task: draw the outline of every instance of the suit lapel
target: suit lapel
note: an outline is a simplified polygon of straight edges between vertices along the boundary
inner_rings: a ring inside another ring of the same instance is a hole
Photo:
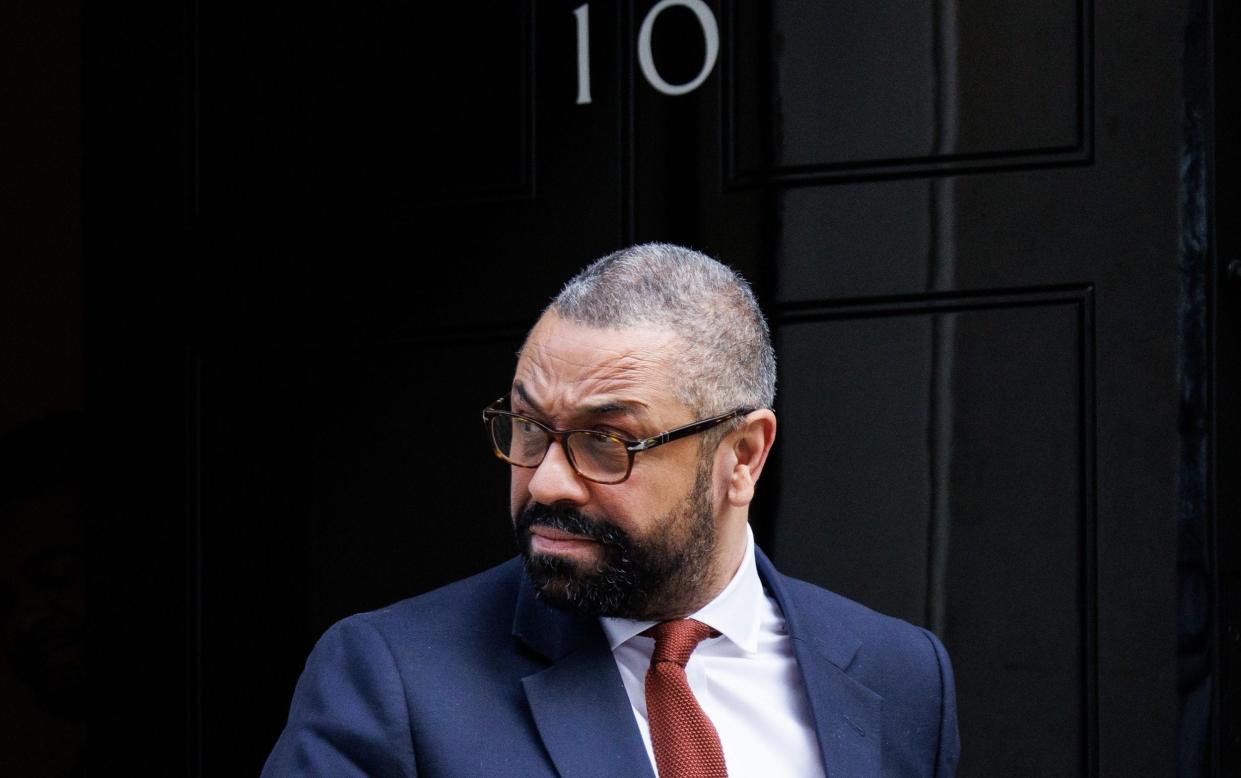
[[[560,775],[566,778],[578,776],[655,777],[625,690],[608,645],[596,619],[552,609],[537,601],[529,584],[523,580],[519,594],[512,634],[553,664],[548,667],[521,680],[538,732]]]
[[[833,623],[830,614],[808,609],[803,612],[766,556],[756,548],[756,558],[759,574],[782,610],[805,685],[827,777],[882,774],[881,751],[882,697],[849,676],[846,671],[861,644],[859,640]]]

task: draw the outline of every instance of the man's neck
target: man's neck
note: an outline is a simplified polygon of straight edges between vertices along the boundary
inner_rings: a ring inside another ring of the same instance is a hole
[[[734,578],[744,559],[748,543],[748,523],[743,515],[741,522],[731,522],[727,529],[721,531],[716,548],[716,557],[709,585],[704,587],[700,595],[683,616],[695,612],[719,595]]]

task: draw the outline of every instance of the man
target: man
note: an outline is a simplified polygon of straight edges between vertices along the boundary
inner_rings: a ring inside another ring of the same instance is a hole
[[[952,670],[944,649],[931,633],[879,614],[811,585],[781,576],[754,545],[747,512],[776,435],[774,358],[765,321],[745,280],[715,260],[681,247],[651,243],[598,259],[567,284],[526,338],[510,390],[482,413],[497,455],[511,466],[511,512],[522,559],[377,612],[352,616],[329,629],[312,653],[295,694],[287,726],[268,761],[265,775],[524,776],[951,776],[958,749]]]

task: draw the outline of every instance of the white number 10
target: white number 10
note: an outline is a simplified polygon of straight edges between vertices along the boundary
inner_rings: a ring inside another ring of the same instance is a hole
[[[640,28],[637,44],[639,66],[648,83],[661,93],[673,96],[686,94],[699,87],[711,73],[718,57],[719,47],[719,34],[718,25],[713,13],[703,0],[660,0],[646,15]],[[693,12],[698,20],[703,32],[705,44],[705,54],[703,66],[694,79],[682,84],[671,84],[664,80],[655,67],[651,44],[652,29],[660,13],[672,6],[682,6]],[[589,3],[575,9],[577,40],[577,71],[578,85],[577,104],[591,104],[591,86],[589,46]]]

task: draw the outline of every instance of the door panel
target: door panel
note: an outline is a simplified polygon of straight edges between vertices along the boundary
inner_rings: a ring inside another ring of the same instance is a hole
[[[760,5],[728,3],[732,24],[752,35],[768,30],[762,48],[736,47],[733,83],[723,126],[737,131],[730,139],[729,180],[742,184],[793,184],[866,175],[899,175],[1080,162],[1089,159],[1092,142],[1091,3],[1063,1],[1036,4],[906,0],[900,3],[851,2],[822,4],[787,1]]]
[[[779,409],[783,443],[777,463],[781,488],[773,552],[785,571],[934,630],[952,646],[962,732],[986,746],[967,749],[962,775],[1077,774],[1086,769],[1094,746],[1089,728],[1096,683],[1092,639],[1095,520],[1086,463],[1092,461],[1091,294],[1087,287],[1006,295],[904,300],[898,303],[820,307],[786,314],[780,327],[783,374],[801,377],[785,385]]]

